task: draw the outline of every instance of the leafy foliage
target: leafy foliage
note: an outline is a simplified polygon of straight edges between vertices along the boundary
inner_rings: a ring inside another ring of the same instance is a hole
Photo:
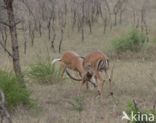
[[[152,114],[156,117],[156,112],[153,110],[147,111],[143,111],[137,107],[137,106],[134,101],[129,101],[128,104],[127,112],[130,118],[132,116],[130,115],[133,111],[133,115],[136,115],[136,117],[134,118],[139,119],[138,117],[143,117],[143,113],[145,115],[146,113],[147,117],[148,120],[149,114],[153,113]],[[155,123],[156,119],[153,120],[155,121],[146,121],[146,118],[143,118],[143,120],[137,121],[129,121],[129,123]]]
[[[14,109],[16,106],[21,105],[29,105],[31,104],[30,95],[29,91],[25,88],[22,87],[17,80],[15,76],[10,73],[8,73],[4,71],[1,71],[0,69],[0,89],[2,89],[6,97],[6,100],[10,109]]]
[[[145,34],[141,32],[136,29],[133,29],[129,31],[128,34],[125,35],[114,40],[112,44],[113,45],[113,49],[118,52],[120,53],[121,52],[128,51],[128,50],[137,52],[138,51],[139,51],[143,48],[147,38]]]
[[[60,78],[60,70],[56,68],[49,63],[36,63],[38,64],[31,65],[30,68],[29,74],[32,78],[36,80],[40,83],[50,83],[56,81],[58,81]]]

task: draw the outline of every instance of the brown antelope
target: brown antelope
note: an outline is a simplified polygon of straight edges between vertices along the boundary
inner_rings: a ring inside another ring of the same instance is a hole
[[[76,52],[72,51],[67,51],[61,56],[63,57],[55,59],[52,61],[52,65],[53,64],[59,61],[60,63],[61,61],[61,65],[62,71],[61,75],[62,79],[65,71],[66,72],[68,76],[72,79],[79,81],[84,81],[81,83],[86,83],[86,86],[88,90],[88,83],[87,81],[91,82],[94,85],[94,87],[96,86],[95,83],[94,83],[89,80],[91,79],[93,74],[92,75],[92,70],[86,65],[85,69],[84,69],[82,64],[83,62],[83,58],[80,57]],[[67,68],[72,70],[78,72],[81,78],[82,79],[76,79],[70,75],[68,71],[66,70]]]
[[[98,94],[101,95],[103,88],[103,86],[105,79],[102,78],[100,74],[104,71],[106,76],[109,77],[110,88],[110,91],[111,91],[111,81],[112,77],[113,67],[112,68],[110,76],[108,76],[107,70],[109,69],[109,60],[107,56],[108,55],[106,55],[102,52],[98,51],[94,51],[90,53],[85,56],[83,62],[84,69],[88,69],[84,67],[87,65],[90,65],[91,68],[93,68],[94,72],[93,78],[95,75],[95,78],[97,82],[98,90]],[[110,92],[110,94],[113,95],[113,93],[114,92]]]

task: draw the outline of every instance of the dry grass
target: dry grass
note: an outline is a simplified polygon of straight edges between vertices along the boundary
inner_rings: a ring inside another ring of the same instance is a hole
[[[14,123],[80,123],[127,123],[121,120],[122,111],[127,109],[127,102],[134,98],[142,109],[151,109],[153,105],[155,100],[156,90],[156,67],[155,56],[150,56],[154,59],[152,60],[147,58],[150,57],[146,51],[145,53],[131,54],[123,58],[119,59],[115,57],[112,61],[115,64],[113,82],[113,89],[115,100],[109,95],[108,84],[108,80],[105,84],[102,99],[96,98],[97,93],[97,89],[92,89],[86,90],[84,86],[81,95],[83,100],[82,104],[83,108],[82,112],[74,109],[72,104],[75,98],[78,94],[80,83],[67,79],[62,80],[62,82],[59,82],[52,85],[41,85],[36,83],[31,80],[27,79],[27,84],[28,88],[32,91],[32,97],[38,104],[40,108],[34,109],[30,111],[25,110],[23,107],[19,107],[16,112],[12,115]],[[100,32],[102,28],[96,28],[92,35],[88,34],[85,35],[86,41],[81,45],[80,36],[75,32],[67,32],[63,43],[63,47],[62,51],[70,50],[74,50],[83,55],[90,51],[95,50],[100,50],[108,52],[111,48],[111,40],[116,36],[121,35],[126,29],[117,27],[110,33],[104,34]],[[21,58],[22,69],[24,70],[31,64],[41,59],[45,61],[61,55],[52,51],[49,46],[47,36],[39,37],[36,38],[34,47],[29,46],[28,51],[26,55],[23,54],[23,50],[22,35],[19,35],[20,44]],[[5,54],[1,52],[0,57],[0,66],[1,69],[12,70],[11,59]],[[130,56],[136,56],[132,60]],[[145,58],[144,59],[144,55],[149,57]],[[56,42],[57,47],[59,42]]]
[[[102,100],[96,97],[97,92],[96,89],[92,89],[86,90],[84,87],[81,93],[84,102],[83,104],[83,108],[82,112],[75,110],[71,104],[77,96],[79,87],[79,83],[66,79],[61,82],[57,83],[53,85],[41,85],[33,83],[28,83],[28,87],[32,90],[32,98],[38,102],[41,109],[37,115],[32,115],[31,112],[25,112],[25,110],[20,108],[13,117],[14,121],[17,123],[28,123],[26,122],[35,123],[93,123],[125,123],[121,119],[121,115],[122,111],[127,109],[127,102],[132,99],[135,99],[139,105],[143,109],[151,109],[154,103],[154,99],[156,92],[156,73],[155,69],[156,63],[154,62],[146,62],[131,60],[133,61],[122,61],[116,60],[118,61],[113,61],[115,64],[114,79],[113,84],[113,88],[116,104],[113,98],[109,96],[108,82],[105,83],[103,95]]]

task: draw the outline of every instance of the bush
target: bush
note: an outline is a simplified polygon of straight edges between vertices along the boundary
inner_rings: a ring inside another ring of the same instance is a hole
[[[28,105],[26,106],[30,105],[30,94],[26,88],[21,87],[21,84],[17,82],[17,80],[15,76],[16,75],[10,74],[12,73],[8,73],[4,71],[1,71],[0,69],[0,89],[3,90],[4,93],[6,97],[6,99],[9,109],[14,109],[16,106],[21,105]]]
[[[32,66],[31,64],[29,73],[30,77],[31,77],[36,80],[40,83],[50,83],[56,81],[58,81],[60,78],[60,71],[49,63],[38,63],[33,65]]]
[[[132,111],[133,112],[133,116],[136,115],[135,118],[138,119],[137,121],[133,120],[134,121],[129,121],[129,123],[155,123],[156,119],[155,120],[156,115],[156,111],[152,110],[147,111],[143,111],[140,109],[139,109],[137,105],[134,101],[133,99],[133,101],[129,101],[128,103],[127,112],[129,117],[132,118],[131,115]],[[154,116],[154,121],[149,121],[149,117],[152,117],[148,115],[150,114],[153,114]],[[145,116],[146,114],[146,118]]]
[[[116,39],[112,42],[113,48],[113,49],[119,53],[122,52],[129,51],[127,50],[131,51],[135,51],[136,52],[141,50],[144,46],[145,42],[147,38],[145,34],[141,32],[136,29],[133,29],[129,31],[128,34],[125,35]]]
[[[134,115],[138,113],[139,112],[140,112],[138,107],[137,107],[133,101],[129,101],[128,104],[127,108],[127,112],[130,118],[131,118],[131,112],[135,113],[134,114]],[[129,123],[140,123],[137,121],[132,121]],[[138,115],[137,114],[137,116],[138,116]]]

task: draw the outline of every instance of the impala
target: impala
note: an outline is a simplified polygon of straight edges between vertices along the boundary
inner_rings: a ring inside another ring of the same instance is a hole
[[[68,76],[72,79],[79,81],[82,81],[82,83],[86,83],[86,86],[88,90],[88,81],[94,85],[94,87],[96,86],[95,83],[91,82],[90,79],[92,78],[93,72],[91,71],[93,71],[91,67],[88,64],[88,67],[86,63],[85,66],[85,70],[84,68],[82,64],[83,64],[83,60],[85,60],[75,52],[73,51],[68,51],[64,52],[64,53],[61,58],[57,58],[52,61],[52,65],[53,64],[57,62],[60,62],[61,63],[61,67],[62,69],[61,75],[62,79],[65,71],[66,72]],[[70,69],[74,71],[78,72],[81,78],[82,79],[77,79],[71,76],[67,70],[68,69]]]
[[[110,94],[113,95],[112,89],[111,87],[111,83],[113,72],[113,66],[112,68],[110,76],[109,77],[107,72],[109,68],[109,60],[107,56],[108,55],[106,55],[102,52],[98,51],[95,51],[91,52],[84,57],[83,63],[84,69],[88,69],[86,67],[86,65],[90,65],[90,66],[94,71],[94,73],[93,78],[94,76],[97,82],[98,89],[98,93],[100,96],[102,92],[105,79],[102,78],[100,74],[104,71],[106,76],[109,78],[110,88],[110,92],[111,90]]]

